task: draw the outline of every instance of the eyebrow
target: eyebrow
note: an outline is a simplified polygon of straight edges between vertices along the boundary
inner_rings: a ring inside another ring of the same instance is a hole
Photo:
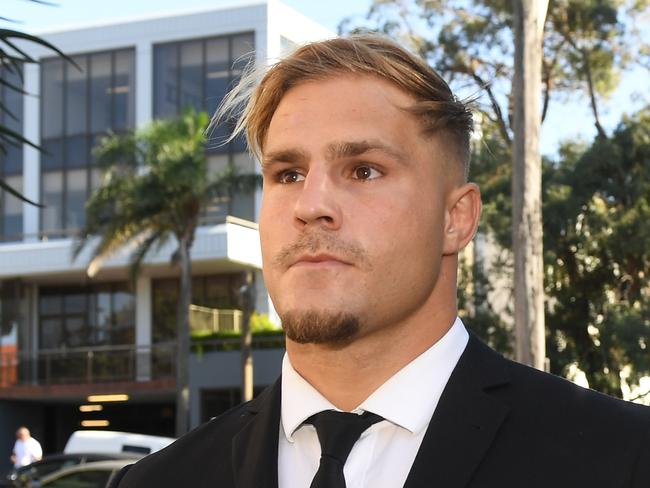
[[[408,163],[408,158],[405,152],[375,140],[364,140],[360,141],[347,141],[335,142],[328,145],[326,149],[326,160],[330,161],[359,156],[371,152],[380,152],[385,154],[403,164]],[[299,148],[289,148],[270,152],[264,156],[262,163],[263,167],[271,165],[275,163],[283,163],[294,164],[303,163],[309,159],[309,154],[305,151]]]
[[[287,149],[281,149],[276,151],[272,151],[262,157],[261,165],[263,168],[276,163],[282,163],[295,164],[302,163],[308,160],[309,156],[307,152],[298,148],[291,148]]]

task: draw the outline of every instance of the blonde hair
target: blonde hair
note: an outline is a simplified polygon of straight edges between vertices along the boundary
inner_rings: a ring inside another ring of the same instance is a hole
[[[469,143],[473,125],[472,115],[467,103],[457,99],[441,76],[425,62],[390,40],[376,35],[356,35],[314,42],[304,45],[262,72],[250,63],[237,86],[225,97],[212,121],[212,126],[235,117],[234,129],[229,141],[245,132],[249,150],[261,160],[267,132],[273,115],[284,95],[293,87],[301,83],[327,79],[343,74],[376,76],[393,84],[414,98],[416,103],[405,109],[420,119],[425,136],[442,130],[451,136],[457,150],[465,179],[468,175],[470,154]]]

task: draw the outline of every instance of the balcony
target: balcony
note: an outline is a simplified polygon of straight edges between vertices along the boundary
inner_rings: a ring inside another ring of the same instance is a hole
[[[80,385],[78,384],[96,385],[106,383],[170,380],[175,379],[177,347],[175,341],[147,346],[138,346],[132,345],[50,349],[45,349],[31,354],[6,350],[0,354],[0,389],[25,386]],[[239,349],[241,338],[237,336],[224,338],[198,341],[192,343],[192,353],[200,355],[213,351],[231,351]],[[283,345],[283,336],[277,335],[253,337],[253,349],[281,349]]]

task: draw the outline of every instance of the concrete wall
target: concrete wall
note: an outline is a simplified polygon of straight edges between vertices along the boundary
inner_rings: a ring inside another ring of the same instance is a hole
[[[241,360],[241,351],[231,351],[208,352],[201,355],[193,354],[190,358],[190,427],[193,428],[199,425],[201,416],[201,398],[200,394],[202,389],[238,388],[241,384],[242,375]],[[266,386],[274,383],[281,373],[281,364],[285,349],[262,349],[253,351],[254,386]]]

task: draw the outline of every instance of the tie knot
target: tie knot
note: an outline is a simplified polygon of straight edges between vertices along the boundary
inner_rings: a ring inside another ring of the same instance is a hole
[[[365,412],[361,415],[352,413],[329,410],[318,413],[307,419],[306,423],[312,424],[316,428],[317,434],[321,447],[322,456],[326,456],[334,459],[343,465],[346,461],[352,448],[363,432],[376,423],[384,419],[376,414]]]

